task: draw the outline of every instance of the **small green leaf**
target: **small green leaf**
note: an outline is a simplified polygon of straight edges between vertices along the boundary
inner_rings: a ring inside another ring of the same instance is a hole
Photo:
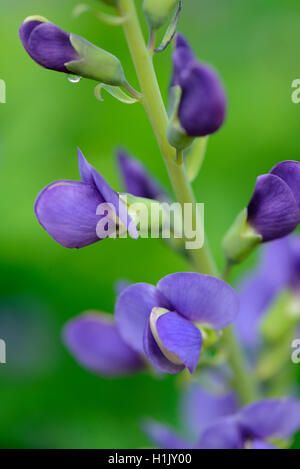
[[[95,95],[98,100],[102,102],[103,100],[101,93],[102,89],[103,89],[116,99],[121,102],[127,104],[133,104],[139,101],[138,100],[138,99],[133,98],[124,93],[119,87],[112,86],[101,83],[102,84],[98,84],[95,88]]]
[[[173,39],[176,33],[179,21],[180,15],[182,8],[182,1],[180,0],[179,3],[177,10],[172,19],[170,24],[169,25],[161,43],[159,47],[154,50],[155,53],[159,53],[165,50],[171,42]]]

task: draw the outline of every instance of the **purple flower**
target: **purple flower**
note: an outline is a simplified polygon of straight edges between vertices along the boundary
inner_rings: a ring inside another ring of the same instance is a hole
[[[198,62],[187,42],[182,35],[177,34],[176,39],[176,46],[173,58],[174,69],[172,83],[172,87],[177,86],[181,88],[181,94],[178,109],[178,116],[181,126],[189,137],[199,137],[206,136],[215,132],[221,127],[224,121],[226,113],[226,99],[224,90],[221,82],[216,72],[210,66],[202,64]]]
[[[155,368],[161,371],[173,374],[178,373],[186,367],[192,374],[197,367],[202,347],[202,335],[199,326],[220,329],[225,327],[234,320],[238,312],[238,301],[237,296],[233,289],[222,280],[212,277],[194,273],[175,273],[167,276],[160,280],[156,287],[145,283],[136,284],[129,287],[121,293],[116,305],[116,319],[119,331],[124,340],[137,352],[145,355]]]
[[[113,376],[123,375],[141,370],[145,366],[140,356],[124,342],[111,316],[102,313],[92,312],[88,312],[72,320],[65,326],[63,335],[65,344],[72,354],[83,367],[97,374]]]
[[[197,326],[201,325],[218,329],[225,326],[236,317],[238,306],[237,296],[230,286],[221,280],[203,275],[191,273],[180,273],[166,276],[155,287],[142,282],[122,289],[116,305],[116,323],[106,315],[94,313],[86,313],[70,321],[66,326],[64,332],[65,343],[71,352],[84,367],[102,374],[122,374],[141,369],[148,360],[157,370],[169,373],[178,373],[186,366],[192,373],[198,364],[202,343],[202,335]]]
[[[203,387],[196,384],[192,384],[186,390],[181,401],[179,417],[183,428],[182,435],[175,432],[172,428],[167,425],[148,419],[143,423],[143,429],[153,443],[158,447],[164,449],[192,449],[197,447],[201,436],[209,426],[216,422],[223,417],[230,415],[236,412],[238,408],[236,398],[233,393],[225,392],[219,390],[213,393],[207,389],[207,386]]]
[[[64,341],[71,352],[83,367],[101,374],[123,374],[141,369],[148,360],[157,370],[169,373],[178,373],[186,366],[192,373],[197,366],[202,346],[202,335],[197,326],[201,325],[218,329],[225,326],[235,318],[238,306],[237,295],[224,281],[195,273],[179,273],[164,277],[156,287],[146,284],[136,284],[122,289],[116,305],[116,322],[106,315],[90,312],[72,320],[65,326]]]
[[[123,224],[128,230],[132,237],[137,238],[136,228],[128,214],[127,208],[120,198],[118,193],[113,190],[99,173],[87,162],[82,153],[78,149],[79,167],[81,182],[64,180],[54,182],[43,189],[35,201],[35,213],[39,222],[55,241],[67,248],[80,248],[90,245],[115,233],[119,226]]]
[[[124,290],[133,283],[129,281],[130,280],[119,278],[121,279],[116,280],[116,281],[114,284],[114,290],[117,297],[121,294],[123,290]]]
[[[257,347],[260,341],[259,327],[264,316],[279,293],[286,289],[293,291],[295,295],[299,296],[300,284],[300,237],[292,235],[272,242],[265,247],[258,267],[244,278],[238,289],[240,293],[240,311],[235,323],[239,337],[244,346],[251,348]]]
[[[300,221],[300,163],[295,161],[285,161],[278,164],[267,174],[258,177],[254,193],[248,206],[248,222],[262,238],[263,242],[274,240],[285,236],[294,231]]]
[[[118,166],[123,179],[126,192],[127,192],[137,197],[160,200],[166,200],[167,196],[166,192],[140,162],[133,158],[123,151],[119,151],[118,154]]]
[[[204,432],[200,440],[198,447],[201,449],[276,449],[276,446],[267,440],[274,438],[285,439],[290,437],[300,428],[300,403],[292,398],[274,399],[265,400],[249,405],[245,407],[235,414],[220,419],[208,427]]]
[[[185,438],[175,432],[169,427],[153,421],[146,421],[144,429],[154,443],[159,447],[165,449],[275,449],[276,447],[267,440],[271,438],[288,439],[300,428],[300,403],[292,398],[264,400],[247,406],[239,410],[234,393],[212,393],[196,385],[192,385],[185,394],[181,411],[181,416],[185,429]]]
[[[67,32],[40,16],[30,16],[22,24],[19,31],[21,41],[26,51],[33,60],[44,68],[66,73],[73,73],[81,77],[85,77],[115,86],[120,86],[125,85],[126,81],[122,67],[118,58],[104,50],[97,47],[79,36]]]

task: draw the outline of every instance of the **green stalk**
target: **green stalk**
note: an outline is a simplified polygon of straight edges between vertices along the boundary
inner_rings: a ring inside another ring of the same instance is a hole
[[[120,0],[120,12],[126,19],[123,26],[142,90],[142,102],[147,113],[153,129],[162,155],[164,159],[177,200],[182,204],[188,203],[193,204],[194,210],[193,219],[195,219],[196,201],[190,184],[187,177],[184,165],[176,163],[176,150],[168,143],[167,134],[168,118],[159,87],[151,56],[145,42],[136,11],[134,0]],[[243,403],[249,403],[256,399],[255,386],[248,372],[242,351],[231,328],[227,328],[224,332],[224,341],[228,351],[230,363],[235,375],[235,386]],[[189,251],[199,272],[211,275],[218,276],[218,272],[207,243],[201,249]]]
[[[195,198],[185,172],[184,164],[176,164],[176,152],[174,148],[170,146],[167,137],[168,116],[164,105],[154,69],[152,59],[143,36],[133,0],[121,0],[120,4],[121,14],[127,18],[123,25],[142,91],[142,101],[151,123],[162,155],[164,159],[173,188],[177,199],[182,205],[186,203],[192,203],[196,211]],[[196,250],[191,250],[190,254],[198,270],[204,273],[208,274],[212,272],[216,273],[216,267],[206,244],[203,248]],[[193,218],[196,219],[194,211]]]

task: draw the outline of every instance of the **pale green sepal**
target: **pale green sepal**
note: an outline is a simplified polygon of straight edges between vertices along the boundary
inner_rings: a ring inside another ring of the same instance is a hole
[[[134,196],[130,194],[122,194],[121,198],[127,205],[129,214],[135,223],[140,233],[141,237],[150,237],[153,239],[162,239],[177,251],[186,255],[186,251],[184,251],[184,246],[185,242],[182,231],[182,209],[180,204],[161,200],[161,201]]]
[[[97,47],[91,43],[79,36],[72,34],[71,33],[70,38],[71,43],[81,58],[81,60],[68,62],[64,65],[69,71],[79,76],[96,80],[112,86],[122,86],[126,81],[122,66],[118,58],[103,49]]]
[[[170,211],[165,208],[170,206],[169,201],[158,201],[134,196],[130,194],[121,194],[120,197],[127,205],[129,214],[137,229],[141,238],[148,238],[163,239],[170,249],[184,257],[188,257],[185,245],[185,241],[182,237],[182,234],[176,228],[178,217],[178,226],[181,226],[181,220],[182,216],[181,212],[177,214],[175,210],[173,213],[174,219],[170,223]],[[170,237],[163,236],[164,228],[168,229],[170,233]]]
[[[160,238],[163,224],[164,216],[164,211],[163,204],[155,200],[139,197],[134,196],[130,194],[121,194],[120,197],[126,204],[128,208],[128,212],[138,230],[141,237],[144,238],[148,238],[150,233],[152,238]]]
[[[182,91],[179,86],[174,86],[171,91],[172,97],[172,106],[173,106],[170,117],[167,132],[167,137],[170,144],[172,146],[178,150],[182,150],[189,147],[194,142],[194,137],[188,136],[183,128],[180,123],[178,117],[178,112]]]
[[[95,95],[98,100],[102,102],[103,100],[101,93],[102,89],[109,93],[112,96],[119,101],[126,104],[133,104],[138,102],[139,101],[135,98],[131,97],[126,94],[118,87],[113,86],[104,84],[98,84],[95,88]]]
[[[158,319],[165,314],[169,313],[170,311],[164,308],[156,307],[154,307],[151,312],[149,321],[152,334],[159,348],[165,357],[172,363],[176,365],[183,365],[183,362],[181,360],[175,353],[171,352],[164,346],[159,337],[156,325]]]
[[[100,21],[106,24],[113,26],[117,26],[121,25],[126,21],[125,17],[108,14],[91,8],[89,5],[85,4],[79,4],[74,8],[73,13],[72,12],[73,17],[77,18],[83,14],[89,12],[94,16]]]
[[[185,164],[188,178],[190,182],[194,181],[194,180],[198,175],[202,166],[205,157],[208,140],[208,137],[203,137],[201,138],[197,138],[194,142],[190,149],[187,150],[187,154],[185,156]]]
[[[279,342],[288,334],[294,330],[295,325],[299,323],[300,319],[300,299],[290,291],[286,290],[279,295],[275,300],[263,320],[261,327],[262,336],[269,342]]]
[[[155,53],[159,53],[165,50],[169,45],[173,39],[176,33],[180,17],[180,15],[182,8],[182,1],[180,0],[179,3],[178,7],[169,25],[165,34],[159,47],[154,50]]]
[[[141,238],[149,238],[162,239],[167,244],[169,248],[178,253],[184,257],[188,257],[185,245],[185,241],[182,237],[180,230],[176,228],[181,226],[182,215],[181,211],[176,212],[174,208],[172,221],[170,223],[170,209],[172,212],[172,206],[167,199],[159,201],[135,196],[128,194],[121,194],[121,199],[127,204],[128,212],[135,224],[140,234]],[[170,237],[163,236],[164,227],[170,231]]]
[[[223,248],[227,259],[229,263],[238,263],[244,260],[254,249],[258,245],[262,242],[262,236],[257,233],[254,228],[250,226],[247,220],[248,216],[248,211],[246,207],[238,216],[226,235],[223,241]]]
[[[144,0],[143,7],[144,13],[147,21],[150,28],[156,30],[163,26],[167,21],[170,15],[178,2],[178,0]]]
[[[193,324],[200,330],[202,338],[202,352],[207,349],[214,345],[220,338],[222,334],[222,332],[221,331],[217,331],[213,329],[202,326],[196,323]]]

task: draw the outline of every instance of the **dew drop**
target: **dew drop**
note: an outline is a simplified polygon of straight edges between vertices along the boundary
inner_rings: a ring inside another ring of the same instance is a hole
[[[68,74],[67,73],[67,78],[70,83],[79,83],[82,77],[76,75]]]

